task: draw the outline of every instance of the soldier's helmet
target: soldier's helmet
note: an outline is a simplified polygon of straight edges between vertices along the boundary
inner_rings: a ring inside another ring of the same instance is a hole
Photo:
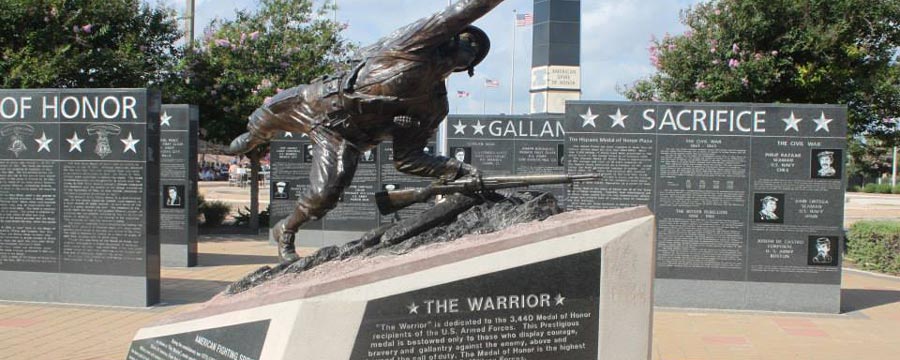
[[[474,67],[481,63],[486,57],[490,49],[490,40],[487,34],[481,29],[473,25],[469,25],[460,32],[457,37],[461,42],[465,42],[477,52],[474,61],[466,68],[460,68],[453,71],[457,72],[467,71],[471,76],[473,73]]]

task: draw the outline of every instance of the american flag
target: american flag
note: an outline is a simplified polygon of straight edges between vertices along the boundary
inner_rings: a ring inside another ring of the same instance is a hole
[[[516,14],[516,26],[521,27],[532,25],[533,25],[533,15],[530,13],[524,13],[520,14]]]
[[[457,92],[457,97],[459,98],[463,98],[471,96],[469,95],[471,94],[467,91],[459,90]]]
[[[500,86],[500,82],[496,80],[489,79],[485,79],[485,84],[483,85],[487,88],[497,88]]]

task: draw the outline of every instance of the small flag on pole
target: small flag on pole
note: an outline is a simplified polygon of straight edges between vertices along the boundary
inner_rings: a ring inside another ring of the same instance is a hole
[[[523,13],[521,14],[516,14],[516,26],[518,27],[522,27],[526,26],[533,25],[533,15],[530,13]]]
[[[457,92],[457,97],[459,98],[463,98],[471,96],[469,95],[471,94],[467,91],[459,90]]]
[[[500,82],[496,80],[489,79],[485,79],[485,84],[483,85],[487,88],[497,88],[500,86]]]

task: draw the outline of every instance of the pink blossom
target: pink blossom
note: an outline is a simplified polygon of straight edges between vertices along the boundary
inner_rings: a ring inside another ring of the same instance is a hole
[[[718,44],[718,40],[714,39],[711,39],[709,42],[709,43],[712,47],[716,47]]]
[[[271,103],[272,99],[272,97],[266,97],[264,100],[264,104],[268,105],[269,104]]]
[[[705,89],[707,86],[704,81],[700,81],[695,83],[695,88],[699,90],[701,89]]]
[[[268,79],[263,79],[259,85],[259,88],[262,89],[267,89],[273,86],[272,82]]]
[[[762,54],[757,52],[757,53],[754,54],[755,61],[756,59],[757,61],[762,59],[763,57],[763,55]]]
[[[231,44],[227,39],[223,39],[219,38],[221,39],[216,39],[215,42],[216,45],[222,47],[230,47],[231,45]]]
[[[734,68],[738,67],[740,65],[740,61],[736,59],[729,59],[728,64],[729,67]]]
[[[776,50],[773,50],[771,53],[772,56],[776,56],[780,53]]]
[[[667,48],[670,51],[672,51],[676,49],[676,45],[674,44],[669,44]]]
[[[89,34],[92,32],[93,25],[91,24],[86,24],[81,27],[82,31]]]
[[[251,33],[250,32],[249,36],[251,40],[257,40],[259,37],[260,33],[259,31],[255,31]]]
[[[711,63],[714,65],[717,65],[721,62],[717,59],[713,59]]]
[[[714,46],[710,48],[710,53],[715,53],[717,52],[717,48]]]
[[[276,94],[278,94],[284,91],[284,89],[280,88],[276,88]]]
[[[684,37],[689,38],[691,38],[693,35],[693,31],[689,29],[690,30],[688,30],[684,32]]]
[[[740,52],[740,48],[737,43],[733,43],[732,46],[732,52],[736,53]]]
[[[653,66],[657,68],[661,67],[660,66],[660,62],[658,56],[654,54],[650,56],[650,61]]]
[[[715,15],[721,15],[721,10],[719,9],[715,9],[714,12]]]
[[[749,79],[746,77],[745,77],[741,79],[743,86],[746,87],[749,85]]]
[[[240,42],[242,44],[244,43],[247,37],[247,34],[245,33],[241,33]]]

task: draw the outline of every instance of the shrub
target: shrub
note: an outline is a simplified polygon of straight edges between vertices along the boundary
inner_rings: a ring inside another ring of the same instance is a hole
[[[868,193],[874,193],[878,190],[877,189],[878,184],[870,183],[871,184],[866,184],[862,189],[863,192]]]
[[[204,221],[202,225],[206,227],[215,227],[221,225],[224,221],[227,215],[230,213],[231,209],[230,205],[221,201],[206,201],[202,196],[198,196],[198,212],[203,215]]]
[[[860,221],[851,226],[848,236],[848,251],[847,258],[855,262],[860,268],[895,274],[900,274],[900,222],[882,221]]]
[[[891,193],[896,194],[900,194],[900,185],[896,185],[898,186],[894,186],[891,192]]]
[[[248,226],[250,222],[250,208],[245,206],[244,208],[238,210],[238,214],[235,218],[234,226]],[[265,228],[269,226],[269,217],[271,208],[271,204],[267,208],[259,213],[259,225],[261,228]]]

